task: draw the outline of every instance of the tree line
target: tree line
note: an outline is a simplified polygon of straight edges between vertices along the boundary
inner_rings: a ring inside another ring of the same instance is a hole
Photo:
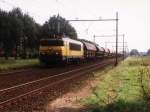
[[[150,56],[150,49],[148,49],[146,53],[143,54],[141,53],[136,49],[132,49],[130,52],[130,55],[133,56],[137,56],[141,55]]]
[[[8,12],[7,12],[0,9],[0,55],[5,57],[7,59],[9,58],[7,57],[14,56],[16,60],[19,57],[23,58],[32,57],[36,57],[38,56],[38,52],[39,44],[41,38],[54,38],[57,36],[67,35],[68,36],[75,39],[77,38],[77,34],[75,28],[64,18],[58,15],[57,16],[55,15],[49,18],[48,22],[47,20],[43,25],[38,24],[31,16],[26,13],[24,14],[21,10],[20,8],[15,8]]]

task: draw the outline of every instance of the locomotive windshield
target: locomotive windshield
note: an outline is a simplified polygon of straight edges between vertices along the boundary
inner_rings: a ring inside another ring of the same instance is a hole
[[[63,46],[64,44],[62,40],[54,40],[51,39],[47,40],[41,40],[40,43],[41,46]]]

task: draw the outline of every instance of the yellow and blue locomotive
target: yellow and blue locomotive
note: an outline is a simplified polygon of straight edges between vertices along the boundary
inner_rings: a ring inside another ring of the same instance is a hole
[[[69,62],[75,61],[79,61],[83,60],[84,56],[83,45],[83,43],[77,40],[71,39],[66,37],[62,37],[62,38],[41,39],[40,43],[39,54],[39,58],[42,63],[48,64],[64,62],[68,63]]]

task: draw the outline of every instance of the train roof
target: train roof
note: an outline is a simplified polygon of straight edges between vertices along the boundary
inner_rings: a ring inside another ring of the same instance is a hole
[[[98,51],[105,52],[105,49],[103,47],[97,46],[98,50]]]
[[[59,40],[66,41],[78,44],[82,45],[84,44],[80,41],[76,39],[72,39],[68,37],[63,37],[59,38],[44,38],[39,41],[46,40]]]
[[[85,46],[87,50],[96,51],[97,51],[96,45],[90,42],[83,40],[81,40]]]
[[[84,44],[80,41],[75,39],[72,39],[68,37],[64,37],[63,39],[62,37],[62,40],[67,41],[78,44],[82,44],[82,45]]]

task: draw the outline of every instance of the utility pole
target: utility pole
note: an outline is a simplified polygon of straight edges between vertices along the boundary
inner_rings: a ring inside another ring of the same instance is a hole
[[[116,12],[116,49],[115,62],[115,66],[119,65],[118,64],[118,12]]]
[[[59,36],[60,33],[60,18],[58,13],[57,20],[58,18],[57,27],[57,32]]]
[[[125,57],[124,46],[125,48],[124,43],[124,37],[125,35],[123,33],[123,61]]]
[[[117,47],[118,47],[118,43],[122,43],[123,45],[122,45],[122,48],[123,48],[122,50],[122,53],[123,53],[123,59],[124,59],[124,55],[126,54],[124,52],[125,52],[125,49],[124,49],[125,46],[124,45],[125,43],[127,43],[127,42],[124,42],[124,37],[125,37],[125,34],[118,35],[118,36],[122,36],[123,37],[123,42],[118,42],[118,38],[117,35],[116,36],[117,38],[116,37],[117,41],[115,42],[116,43],[116,48],[118,49]],[[105,35],[105,37],[108,37],[108,36],[115,36],[115,35]],[[106,42],[106,43],[114,43],[114,42]],[[116,33],[117,34],[117,33]],[[118,52],[118,51],[117,52]]]
[[[95,42],[95,36],[94,34],[93,38],[94,44]]]

